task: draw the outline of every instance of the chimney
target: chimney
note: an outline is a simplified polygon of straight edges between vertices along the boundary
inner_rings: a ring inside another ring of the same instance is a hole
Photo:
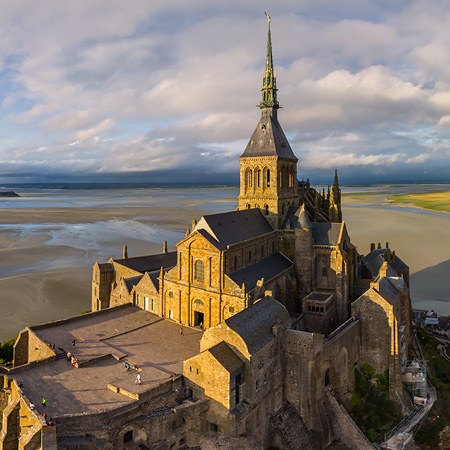
[[[163,253],[168,253],[167,241],[165,239],[163,242]]]
[[[386,249],[389,249],[389,244],[390,243],[386,242]]]
[[[196,219],[193,219],[192,222],[192,230],[194,230],[195,226],[196,228],[197,223]]]
[[[370,246],[370,250],[371,252],[375,250],[375,243],[371,243]]]
[[[386,261],[384,261],[381,266],[379,270],[379,276],[380,278],[385,277],[387,276],[388,264],[388,262]]]
[[[378,243],[378,245],[377,249],[381,249],[381,243]]]
[[[128,257],[127,245],[125,243],[123,246],[122,257],[123,259],[127,259]]]

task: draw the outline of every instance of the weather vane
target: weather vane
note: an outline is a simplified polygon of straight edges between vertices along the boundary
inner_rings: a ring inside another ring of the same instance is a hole
[[[265,13],[267,20],[267,21],[270,26],[271,20],[271,19],[270,15],[266,12]]]

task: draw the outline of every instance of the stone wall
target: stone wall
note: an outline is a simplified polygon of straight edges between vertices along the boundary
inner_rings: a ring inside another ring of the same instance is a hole
[[[355,423],[346,410],[345,407],[338,402],[330,390],[326,390],[325,395],[326,398],[327,412],[332,429],[336,440],[342,442],[349,448],[361,450],[373,450],[373,446]]]

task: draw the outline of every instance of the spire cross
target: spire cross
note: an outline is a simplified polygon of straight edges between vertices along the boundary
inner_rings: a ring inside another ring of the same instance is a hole
[[[266,11],[265,13],[268,24],[268,37],[267,44],[266,61],[266,65],[263,77],[262,98],[259,106],[261,109],[266,108],[273,108],[278,109],[279,105],[277,99],[276,77],[275,72],[273,66],[272,47],[271,38],[271,28],[270,30],[271,20],[270,16]]]

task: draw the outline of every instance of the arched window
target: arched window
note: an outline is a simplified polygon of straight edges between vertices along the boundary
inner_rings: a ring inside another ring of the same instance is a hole
[[[131,430],[127,432],[126,432],[123,437],[123,443],[133,442],[133,431]]]
[[[257,171],[257,187],[260,188],[261,186],[261,171],[259,168]]]
[[[198,306],[203,307],[204,305],[203,301],[199,299],[195,299],[194,302],[194,304]]]
[[[194,266],[194,279],[197,281],[203,282],[204,280],[204,264],[202,260],[196,260]]]
[[[247,169],[246,172],[246,187],[251,188],[253,187],[253,172],[251,169]]]
[[[266,187],[270,187],[270,169],[267,169],[266,178]]]
[[[251,205],[249,203],[246,205],[248,210],[249,209],[251,208]]]

